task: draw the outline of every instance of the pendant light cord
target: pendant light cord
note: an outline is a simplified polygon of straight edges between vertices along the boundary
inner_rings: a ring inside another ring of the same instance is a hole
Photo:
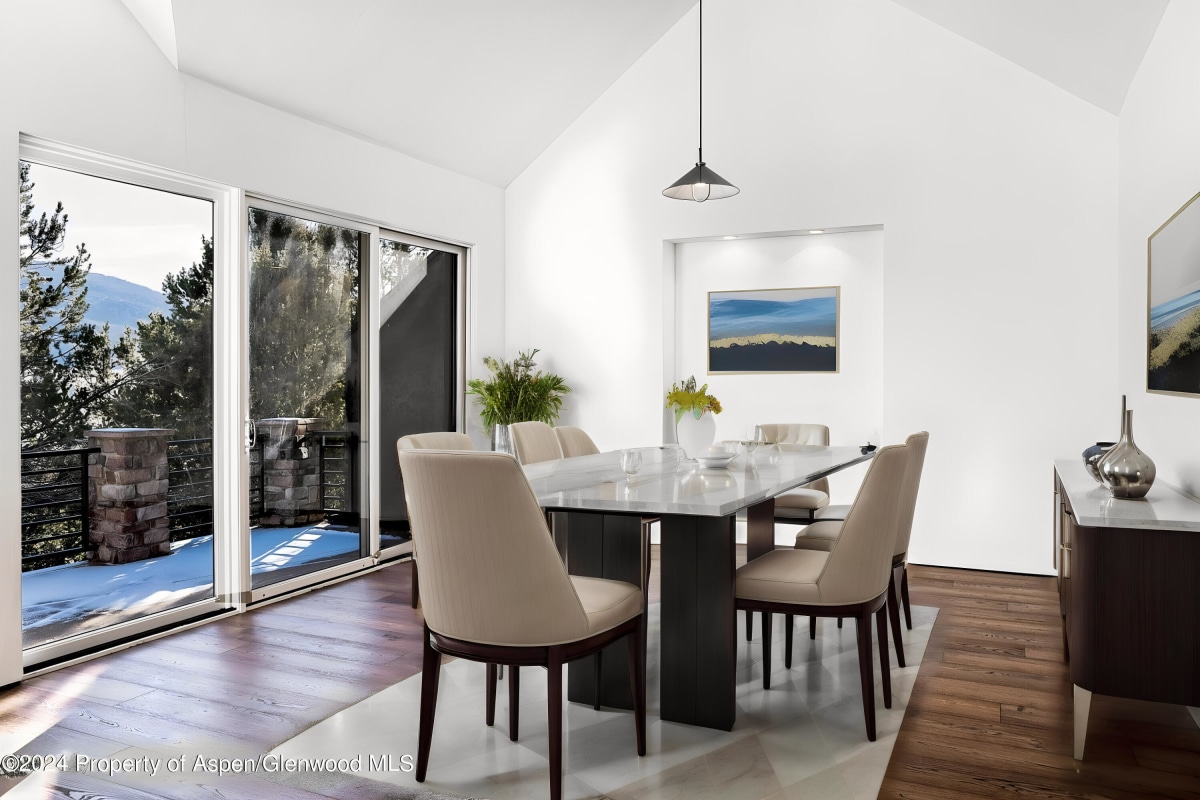
[[[698,126],[699,130],[698,143],[698,164],[703,163],[702,146],[703,120],[703,0],[699,0],[699,44],[698,48],[699,54],[699,122]]]

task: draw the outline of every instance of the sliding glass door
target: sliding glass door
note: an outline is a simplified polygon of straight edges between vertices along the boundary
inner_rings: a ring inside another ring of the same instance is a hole
[[[254,590],[364,559],[370,556],[363,420],[365,416],[363,310],[363,288],[371,245],[371,234],[342,220],[251,199],[248,211],[248,319],[250,518],[251,585]]]
[[[223,195],[210,186],[54,150],[23,139],[18,173],[20,253],[15,283],[20,305],[21,553],[22,643],[27,663],[53,659],[102,639],[120,638],[216,608],[214,497],[214,272],[215,208]]]
[[[236,188],[22,135],[18,167],[20,254],[15,285],[20,303],[21,559],[6,567],[22,587],[22,659],[27,670],[208,615],[226,612],[365,568],[409,551],[409,536],[395,456],[395,439],[407,433],[462,429],[466,248],[385,230],[364,222],[245,195]]]
[[[465,268],[465,248],[385,230],[380,232],[379,279],[380,458],[379,463],[381,548],[389,555],[402,553],[411,541],[394,443],[399,437],[414,433],[462,430],[462,323],[464,304],[461,290]]]

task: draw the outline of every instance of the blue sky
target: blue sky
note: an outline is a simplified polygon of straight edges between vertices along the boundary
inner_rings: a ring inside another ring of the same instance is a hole
[[[710,311],[710,341],[725,338],[769,333],[799,336],[836,336],[838,299],[836,286],[812,289],[796,289],[763,291],[712,292],[709,297]]]

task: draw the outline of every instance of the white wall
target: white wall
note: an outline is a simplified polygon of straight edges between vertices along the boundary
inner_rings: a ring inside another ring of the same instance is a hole
[[[506,337],[510,350],[533,345],[578,391],[568,400],[565,421],[586,427],[604,449],[660,441],[663,391],[678,375],[664,374],[663,239],[883,223],[885,229],[881,417],[883,438],[893,442],[920,428],[932,435],[910,553],[916,562],[1024,572],[1051,572],[1050,464],[1111,432],[1117,380],[1113,349],[1096,326],[1116,314],[1117,119],[887,0],[706,2],[705,157],[712,168],[742,188],[741,196],[700,205],[664,199],[659,192],[690,167],[696,150],[696,11],[668,33],[508,188],[506,199]]]
[[[1200,190],[1200,114],[1200,53],[1194,43],[1200,32],[1200,5],[1175,0],[1168,6],[1153,41],[1132,84],[1120,117],[1120,181],[1119,324],[1113,345],[1120,356],[1120,391],[1126,393],[1133,413],[1135,442],[1156,462],[1159,479],[1200,496],[1200,398],[1147,393],[1147,238]],[[1110,403],[1105,434],[1112,436],[1118,431],[1119,405]]]
[[[19,501],[13,503],[13,494],[19,494],[20,464],[16,455],[20,449],[20,431],[11,421],[0,429],[0,451],[10,455],[0,459],[0,487],[15,487],[6,491],[0,515],[0,563],[6,571],[0,578],[0,687],[18,681],[21,675],[21,585],[8,565],[20,564],[20,522]],[[20,359],[16,346],[0,347],[0,408],[11,416],[20,404]],[[17,73],[15,38],[17,27],[6,23],[0,26],[0,79],[5,89],[0,95],[5,101],[0,107],[0,120],[9,112],[12,104],[7,85]],[[18,311],[16,302],[10,299],[0,306],[0,331],[10,338],[18,334]],[[11,190],[0,193],[0,219],[17,220],[19,211],[18,194]],[[0,163],[14,164],[18,157],[18,142],[16,136],[4,136],[0,141]],[[15,225],[0,225],[1,252],[16,253]],[[6,260],[3,274],[10,288],[4,295],[11,298],[16,280],[16,267]]]
[[[715,417],[718,439],[746,439],[758,423],[815,422],[829,425],[833,444],[862,444],[877,437],[882,426],[883,284],[883,231],[837,233],[823,236],[791,236],[677,244],[675,279],[675,365],[672,373],[682,378],[692,375],[722,402],[723,412]],[[823,374],[776,374],[708,375],[708,293],[713,291],[814,287],[839,286],[839,372]],[[857,467],[831,477],[832,502],[851,503],[865,467]]]
[[[476,301],[469,325],[470,375],[483,371],[474,354],[496,350],[503,341],[503,305],[489,300],[503,294],[503,190],[250,101],[177,73],[118,0],[53,0],[45,3],[0,3],[0,156],[15,176],[19,132],[23,132],[225,182],[251,190],[384,223],[402,230],[474,244],[471,292]],[[11,347],[0,347],[0,384],[8,423],[0,436],[0,485],[5,486],[0,541],[0,686],[20,678],[19,529],[19,433],[15,421],[19,400],[17,358]],[[0,260],[11,283],[6,297],[15,298],[17,237],[15,191],[9,189],[0,209],[14,224],[0,226]],[[17,341],[17,304],[12,300],[0,308],[0,333],[8,343]]]

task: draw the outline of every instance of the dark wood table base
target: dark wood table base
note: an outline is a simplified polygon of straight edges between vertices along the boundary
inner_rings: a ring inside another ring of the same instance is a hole
[[[731,731],[736,714],[736,617],[734,605],[735,515],[720,517],[662,515],[661,522],[660,714],[663,720]],[[572,574],[623,580],[640,585],[642,564],[640,516],[581,512],[554,513],[556,539]],[[568,699],[573,702],[632,709],[625,647],[612,645],[598,656],[569,665]],[[747,509],[749,529],[748,558],[758,557],[774,546],[773,499]]]

